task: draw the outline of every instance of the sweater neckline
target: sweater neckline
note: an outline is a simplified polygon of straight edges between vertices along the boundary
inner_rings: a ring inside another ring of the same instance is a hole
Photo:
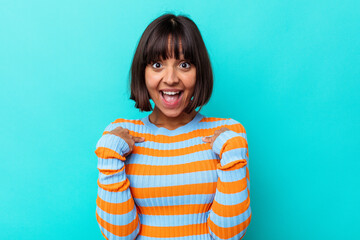
[[[186,132],[191,129],[191,127],[199,122],[204,116],[199,112],[197,112],[197,113],[193,119],[189,122],[188,123],[177,128],[172,130],[170,130],[166,128],[157,126],[151,122],[150,123],[149,116],[150,114],[140,120],[148,127],[148,128],[158,133],[158,134],[173,135],[177,135],[177,134]]]

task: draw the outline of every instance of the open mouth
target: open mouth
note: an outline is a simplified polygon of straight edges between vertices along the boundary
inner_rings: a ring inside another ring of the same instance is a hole
[[[160,92],[161,96],[163,101],[165,105],[172,107],[177,105],[182,97],[184,91],[173,92],[161,91]]]

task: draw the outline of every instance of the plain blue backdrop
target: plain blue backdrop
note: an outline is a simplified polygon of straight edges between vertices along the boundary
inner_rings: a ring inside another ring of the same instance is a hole
[[[234,118],[245,126],[248,134],[251,189],[252,221],[244,239],[250,240],[359,239],[359,169],[359,149],[360,32],[359,1],[308,0],[280,1],[172,1],[90,1],[0,0],[0,88],[1,130],[0,135],[1,157],[0,239],[103,239],[95,218],[98,170],[95,146],[105,127],[117,118],[138,119],[150,113],[139,112],[129,98],[128,75],[132,57],[141,34],[152,20],[164,13],[184,14],[193,19],[201,31],[213,64],[215,83],[212,99],[200,112],[206,116]]]

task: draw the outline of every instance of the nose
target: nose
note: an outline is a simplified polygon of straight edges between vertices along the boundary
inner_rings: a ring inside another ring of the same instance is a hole
[[[169,85],[174,85],[178,83],[179,81],[179,79],[177,75],[176,70],[172,67],[170,68],[168,68],[166,72],[164,78],[163,76],[163,81]]]

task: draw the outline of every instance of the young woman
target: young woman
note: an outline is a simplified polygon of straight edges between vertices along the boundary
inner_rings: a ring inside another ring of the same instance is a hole
[[[251,219],[247,137],[244,127],[234,119],[224,118],[206,117],[200,113],[201,107],[209,101],[212,92],[213,80],[211,65],[206,48],[200,33],[194,22],[187,17],[167,14],[154,20],[145,30],[136,49],[131,68],[131,99],[135,101],[135,107],[143,111],[153,111],[146,117],[134,120],[118,118],[107,126],[96,146],[99,173],[96,215],[103,236],[107,239],[172,239],[195,240],[228,239],[240,239],[244,236]],[[154,103],[154,110],[149,102],[150,98]],[[199,107],[199,111],[194,110]]]

